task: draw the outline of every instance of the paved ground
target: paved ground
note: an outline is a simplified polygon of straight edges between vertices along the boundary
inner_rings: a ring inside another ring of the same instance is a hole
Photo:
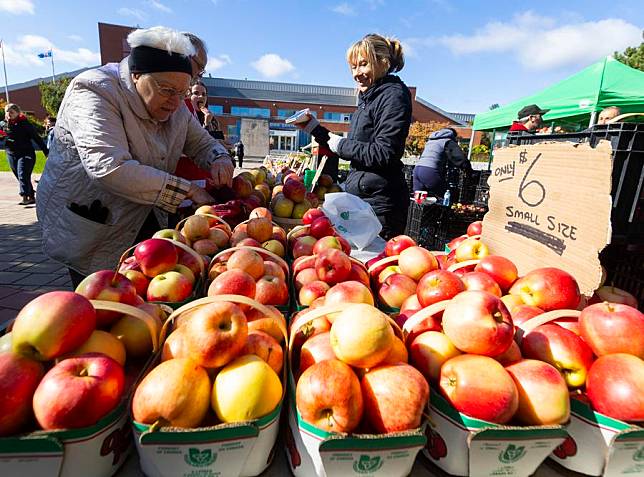
[[[71,289],[71,283],[65,267],[48,259],[42,254],[40,230],[36,218],[35,206],[19,206],[18,184],[13,174],[3,171],[0,175],[0,324],[15,317],[22,306],[38,295],[52,290]],[[39,176],[34,175],[32,179],[37,180]]]

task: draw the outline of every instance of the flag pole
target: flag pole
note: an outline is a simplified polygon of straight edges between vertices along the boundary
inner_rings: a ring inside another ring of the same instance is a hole
[[[6,68],[5,58],[4,51],[4,44],[2,40],[0,40],[0,49],[2,52],[2,59],[4,75],[5,85],[4,84],[6,98],[6,102],[9,103],[10,101],[8,87]]]
[[[55,83],[55,75],[54,66],[53,53],[53,49],[50,48],[50,54],[52,70],[52,84]]]

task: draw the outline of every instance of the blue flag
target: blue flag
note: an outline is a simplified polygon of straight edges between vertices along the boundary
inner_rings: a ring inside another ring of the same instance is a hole
[[[52,57],[52,50],[50,50],[48,51],[43,53],[39,53],[37,56],[40,58]]]

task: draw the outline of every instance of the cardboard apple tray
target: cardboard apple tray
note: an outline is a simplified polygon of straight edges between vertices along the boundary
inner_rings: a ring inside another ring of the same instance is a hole
[[[470,417],[457,411],[452,405],[432,388],[428,406],[430,419],[426,429],[428,444],[422,453],[447,473],[460,476],[507,476],[526,477],[533,474],[554,449],[564,441],[567,435],[565,426],[559,425],[545,426],[515,426],[501,425]],[[404,323],[403,330],[407,333],[426,318],[444,310],[450,300],[446,300],[434,304],[414,314]],[[575,313],[575,310],[560,310],[539,315],[536,319],[529,320],[522,324],[525,333],[543,323]]]
[[[297,477],[356,476],[384,476],[388,477],[405,476],[410,474],[418,453],[425,446],[426,440],[423,430],[424,425],[417,429],[399,433],[364,435],[351,435],[326,432],[304,421],[296,408],[295,395],[296,385],[292,365],[293,341],[297,331],[315,319],[324,315],[341,311],[350,304],[341,304],[317,308],[299,317],[292,323],[289,347],[289,390],[290,402],[288,408],[288,425],[286,429],[286,451],[291,471]],[[400,335],[400,330],[391,319],[393,329]]]
[[[126,379],[126,391],[120,404],[93,426],[76,429],[49,431],[36,431],[21,435],[0,438],[0,477],[26,477],[30,476],[47,477],[108,477],[114,475],[124,462],[132,449],[131,429],[128,417],[128,402],[136,383],[149,361],[126,363],[125,369]],[[134,316],[146,322],[150,329],[155,352],[158,348],[158,336],[155,332],[154,319],[141,309],[120,303],[92,300],[91,302],[96,309],[123,312]]]
[[[163,427],[158,428],[137,422],[131,417],[135,443],[139,456],[141,468],[147,477],[241,476],[256,476],[263,472],[272,462],[273,452],[279,429],[279,418],[283,404],[286,386],[286,359],[282,376],[283,394],[279,405],[269,414],[257,420],[190,429]],[[173,324],[175,319],[183,313],[205,304],[222,301],[247,304],[272,317],[274,312],[257,302],[246,297],[235,295],[221,295],[197,300],[176,310],[167,321],[161,336],[161,342],[165,341],[165,335],[168,326]],[[146,369],[147,373],[159,363],[160,352]],[[285,326],[282,331],[285,339],[287,335]]]
[[[166,240],[187,253],[191,254],[197,259],[200,266],[200,273],[198,277],[195,277],[195,282],[191,296],[182,302],[154,302],[152,303],[168,306],[173,309],[175,309],[192,301],[204,295],[204,288],[207,276],[207,271],[202,258],[197,252],[187,245],[171,239],[162,237],[157,237],[162,240]],[[133,254],[134,250],[138,244],[136,244],[125,251],[121,256],[116,269],[118,271],[121,265],[129,256]]]
[[[583,395],[571,393],[571,419],[566,428],[567,438],[549,457],[567,469],[588,475],[605,477],[644,475],[644,427],[618,420],[594,411]],[[524,335],[538,326],[562,317],[579,317],[580,312],[576,310],[558,310],[558,311],[541,314],[520,325]]]
[[[267,257],[279,264],[284,272],[287,286],[290,282],[290,270],[288,264],[283,258],[268,250],[259,247],[246,246],[234,247],[221,251],[212,258],[205,276],[207,279],[210,270],[214,264],[223,261],[227,261],[229,256],[234,252],[241,249],[249,249],[254,251],[266,258]],[[286,303],[288,304],[276,306],[277,309],[282,313],[286,315],[290,312],[290,303]],[[206,279],[204,289],[204,294],[207,295],[209,280]],[[289,302],[292,295],[289,292]]]

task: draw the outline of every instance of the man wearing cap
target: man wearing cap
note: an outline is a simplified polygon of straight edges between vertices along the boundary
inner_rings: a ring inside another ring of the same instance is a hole
[[[118,64],[112,63],[82,73],[71,81],[59,110],[50,154],[38,188],[37,216],[42,228],[45,255],[66,265],[75,285],[86,275],[101,269],[114,268],[121,254],[134,243],[149,237],[157,230],[166,226],[168,213],[173,213],[185,198],[199,204],[215,202],[209,194],[191,182],[173,175],[180,155],[185,153],[201,168],[208,171],[216,185],[231,185],[234,168],[226,149],[208,134],[185,106],[184,99],[188,93],[193,71],[190,58],[196,52],[189,39],[179,32],[163,27],[135,30],[127,37],[132,53]]]
[[[542,109],[534,103],[521,109],[518,113],[518,120],[513,122],[509,132],[520,131],[532,133],[542,126],[542,116],[547,113],[550,109]]]

